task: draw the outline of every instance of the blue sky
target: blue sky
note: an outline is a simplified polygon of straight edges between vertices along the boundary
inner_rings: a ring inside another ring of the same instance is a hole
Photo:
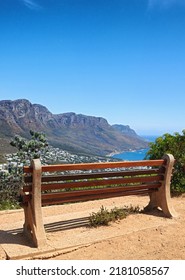
[[[27,98],[30,102],[44,105],[53,113],[73,112],[102,117],[106,118],[110,124],[128,124],[140,135],[181,132],[185,127],[185,0],[0,0],[0,100]]]

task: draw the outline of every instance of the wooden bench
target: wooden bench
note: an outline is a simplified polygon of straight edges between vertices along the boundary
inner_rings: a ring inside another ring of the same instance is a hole
[[[36,159],[32,161],[32,166],[24,166],[24,185],[21,194],[21,200],[25,215],[24,231],[27,236],[31,237],[36,247],[42,246],[46,244],[46,238],[42,214],[42,206],[66,203],[108,198],[131,195],[149,195],[149,203],[144,209],[151,210],[157,207],[160,207],[166,217],[174,217],[176,214],[171,204],[170,188],[170,184],[174,161],[174,157],[169,154],[163,157],[163,159],[157,160],[129,161],[92,163],[70,164],[52,165],[42,166],[40,160]]]

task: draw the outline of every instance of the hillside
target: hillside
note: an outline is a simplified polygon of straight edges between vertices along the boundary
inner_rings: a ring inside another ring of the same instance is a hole
[[[139,137],[129,126],[119,125],[115,125],[111,126],[107,121],[107,120],[101,117],[88,116],[71,112],[58,114],[53,114],[44,106],[37,104],[32,104],[26,98],[13,101],[9,100],[4,100],[0,101],[0,143],[8,143],[15,135],[19,135],[28,139],[30,130],[38,131],[45,133],[49,143],[54,146],[77,153],[103,155],[107,155],[113,152],[121,152],[130,149],[135,149],[146,148],[148,144],[145,140]],[[7,152],[7,146],[3,144],[0,149],[0,153]]]

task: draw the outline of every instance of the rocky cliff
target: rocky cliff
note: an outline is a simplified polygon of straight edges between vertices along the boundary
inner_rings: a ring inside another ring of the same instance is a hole
[[[25,138],[29,137],[29,131],[32,130],[45,133],[49,143],[56,147],[59,147],[63,149],[77,153],[104,155],[110,154],[115,151],[117,152],[130,149],[138,149],[147,147],[148,143],[138,136],[129,126],[117,125],[110,126],[106,119],[99,117],[88,116],[80,114],[71,113],[53,114],[44,106],[37,104],[33,104],[23,98],[15,101],[5,100],[0,101],[0,138],[7,141],[12,138],[17,134]]]

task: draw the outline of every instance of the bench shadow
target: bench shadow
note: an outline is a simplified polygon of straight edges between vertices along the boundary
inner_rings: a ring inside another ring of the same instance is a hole
[[[23,232],[23,228],[16,228],[18,229],[4,230],[0,229],[0,244],[16,244],[24,246],[27,246],[31,248],[33,247],[34,249],[34,246],[30,240],[25,236]],[[84,218],[79,218],[62,221],[55,222],[46,224],[44,225],[46,232],[46,233],[50,233],[59,231],[63,231],[77,228],[81,227],[85,227],[89,225],[89,222],[88,217],[82,217]]]
[[[89,218],[87,217],[83,217],[81,218],[71,219],[69,220],[61,221],[50,223],[44,225],[47,234],[48,233],[52,232],[63,231],[73,229],[81,227],[85,227],[89,225]]]
[[[166,218],[166,217],[162,210],[158,208],[154,208],[156,209],[148,210],[142,210],[141,213],[146,215],[159,217]]]
[[[18,229],[6,230],[0,230],[0,244],[16,244],[26,246],[33,247],[32,243],[24,236],[23,232],[23,228],[16,228]]]
[[[89,217],[80,217],[82,218],[78,218],[61,221],[49,223],[45,224],[44,226],[46,233],[50,233],[54,232],[63,231],[69,230],[82,227],[88,227],[89,225]],[[18,229],[6,230],[0,230],[0,244],[17,244],[30,247],[31,248],[35,246],[27,239],[27,238],[23,233],[23,228],[16,228]],[[160,209],[154,209],[151,211],[147,211],[145,210],[141,211],[142,214],[154,216],[159,217],[166,217]]]

